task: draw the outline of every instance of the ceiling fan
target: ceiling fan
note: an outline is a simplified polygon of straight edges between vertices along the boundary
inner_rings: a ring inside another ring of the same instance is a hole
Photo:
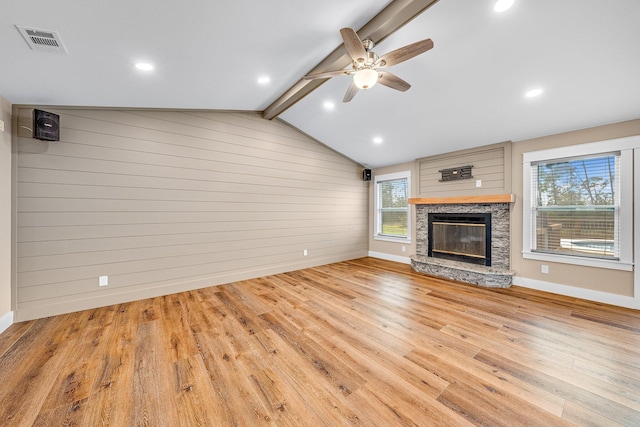
[[[372,50],[375,44],[369,39],[361,40],[353,28],[344,28],[340,30],[343,41],[348,53],[353,60],[351,68],[347,69],[325,72],[309,74],[303,77],[308,80],[328,78],[341,75],[353,75],[353,79],[344,97],[343,102],[350,102],[360,89],[368,89],[378,83],[403,92],[409,89],[411,85],[395,75],[387,71],[378,70],[401,63],[431,49],[434,45],[431,39],[422,40],[394,50],[380,57]]]

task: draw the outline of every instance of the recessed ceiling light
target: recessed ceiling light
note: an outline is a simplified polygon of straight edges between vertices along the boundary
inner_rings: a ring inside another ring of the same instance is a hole
[[[495,4],[493,9],[497,12],[503,12],[509,9],[513,6],[514,2],[514,0],[498,0]]]
[[[269,76],[260,76],[257,80],[258,84],[262,85],[266,85],[266,84],[270,83],[271,80]]]
[[[527,98],[531,98],[536,97],[542,94],[543,90],[540,88],[534,88],[536,89],[532,89],[526,92],[525,95]]]
[[[324,101],[323,107],[328,110],[333,110],[335,107],[335,103],[331,101],[326,101],[325,103]]]
[[[382,144],[384,140],[383,139],[383,138],[378,136],[373,138],[373,142],[376,144]]]
[[[152,64],[143,62],[138,62],[140,63],[136,63],[135,66],[138,70],[145,71],[151,71],[155,68],[154,67]]]

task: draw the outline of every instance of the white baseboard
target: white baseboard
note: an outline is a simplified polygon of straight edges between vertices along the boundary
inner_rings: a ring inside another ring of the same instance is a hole
[[[408,257],[406,257],[394,255],[378,252],[373,251],[369,251],[367,256],[386,260],[407,264],[411,264],[411,259]]]
[[[637,298],[581,288],[549,282],[515,276],[512,283],[515,285],[571,297],[629,308],[636,309],[640,309],[640,298]]]
[[[11,311],[0,317],[0,333],[4,332],[7,329],[13,324],[14,317],[14,313],[15,312]]]

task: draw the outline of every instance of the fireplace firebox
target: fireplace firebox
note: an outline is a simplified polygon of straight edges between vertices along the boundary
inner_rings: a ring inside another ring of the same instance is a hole
[[[428,256],[465,262],[480,265],[491,266],[491,213],[428,213]]]

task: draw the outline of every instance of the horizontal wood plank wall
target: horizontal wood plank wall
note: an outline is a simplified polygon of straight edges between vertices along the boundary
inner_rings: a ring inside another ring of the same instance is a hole
[[[419,197],[443,197],[477,195],[504,194],[511,193],[511,142],[470,149],[426,158],[418,159],[419,183]],[[472,165],[472,172],[473,178],[454,181],[440,182],[441,176],[440,170],[457,167],[467,166]],[[476,179],[482,181],[482,187],[476,187]]]
[[[72,109],[46,109],[61,116],[61,142],[43,142],[31,138],[31,108],[20,108],[17,173],[17,321],[170,293],[365,256],[367,252],[367,184],[360,179],[360,166],[279,121],[265,121],[256,113]],[[108,275],[109,286],[98,287],[98,276]]]

